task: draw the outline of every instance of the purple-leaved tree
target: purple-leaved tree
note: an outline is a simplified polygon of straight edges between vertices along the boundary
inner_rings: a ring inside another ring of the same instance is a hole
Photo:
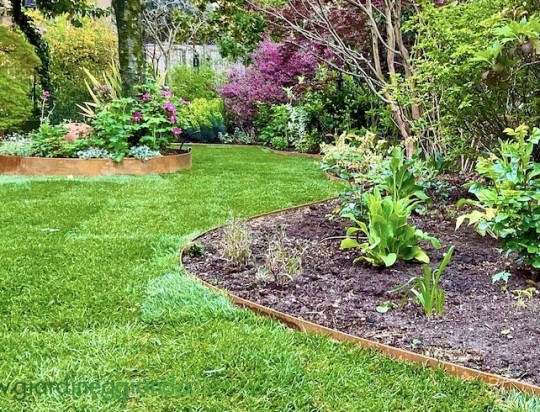
[[[286,43],[276,43],[269,40],[264,40],[252,55],[252,64],[247,67],[239,67],[234,69],[230,75],[228,83],[220,89],[220,93],[229,109],[235,117],[236,124],[245,129],[250,129],[257,114],[257,104],[262,103],[286,103],[288,99],[285,89],[291,87],[296,94],[314,78],[318,65],[316,57],[310,53]]]

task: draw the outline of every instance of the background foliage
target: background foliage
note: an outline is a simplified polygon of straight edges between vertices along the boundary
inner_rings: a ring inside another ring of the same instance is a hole
[[[207,65],[203,65],[197,69],[193,68],[187,65],[178,64],[173,66],[169,74],[169,85],[176,95],[184,99],[191,101],[198,98],[211,99],[219,96],[215,88],[220,80],[214,69]]]
[[[23,35],[5,26],[0,25],[0,135],[5,131],[11,127],[19,125],[31,116],[33,108],[33,103],[31,97],[32,82],[35,71],[40,62],[34,51],[33,47],[26,41]]]
[[[117,57],[117,44],[116,35],[109,22],[102,20],[87,18],[80,19],[80,27],[73,25],[68,15],[62,15],[53,19],[39,19],[39,24],[44,27],[44,39],[49,44],[51,56],[50,74],[56,97],[52,120],[56,122],[66,119],[77,120],[82,120],[77,105],[91,99],[85,84],[86,76],[82,69],[85,68],[95,75],[101,75]]]
[[[417,93],[409,102],[421,105],[424,117],[416,124],[416,134],[424,138],[423,145],[431,151],[444,152],[450,160],[458,158],[467,153],[474,157],[476,149],[491,146],[507,127],[515,127],[523,122],[538,122],[530,113],[538,111],[538,100],[533,97],[539,95],[540,64],[522,65],[533,56],[526,56],[518,47],[527,42],[525,38],[513,37],[512,33],[504,40],[500,35],[501,28],[530,15],[529,10],[534,10],[533,2],[520,2],[492,0],[479,0],[471,2],[451,3],[440,8],[430,2],[424,2],[420,13],[414,16],[407,29],[416,39],[415,50],[418,58],[413,61],[415,74],[413,79]],[[497,50],[500,59],[488,57]],[[502,40],[506,45],[505,50],[499,50]],[[515,67],[512,74],[508,69],[509,65]]]

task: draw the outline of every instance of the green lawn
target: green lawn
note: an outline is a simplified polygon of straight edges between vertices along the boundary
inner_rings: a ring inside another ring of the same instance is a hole
[[[210,292],[182,275],[177,263],[179,248],[187,239],[226,220],[231,212],[246,216],[332,196],[340,190],[337,184],[326,180],[313,159],[278,156],[258,148],[195,147],[193,170],[173,175],[145,177],[113,177],[93,179],[55,179],[0,177],[0,411],[294,411],[500,411],[498,394],[482,384],[462,382],[439,371],[393,362],[375,353],[288,330],[280,324],[233,307],[223,297]],[[141,382],[169,380],[173,376],[186,390],[176,396],[138,395],[125,400],[109,400],[110,393],[39,396],[39,385],[25,397],[23,384],[17,385],[19,395],[1,392],[1,387],[19,382],[63,381],[106,382]]]

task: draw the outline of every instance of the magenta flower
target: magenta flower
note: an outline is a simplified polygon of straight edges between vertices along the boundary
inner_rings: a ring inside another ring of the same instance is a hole
[[[185,100],[181,98],[180,97],[180,101],[183,105],[188,106],[191,104],[190,101]]]
[[[143,103],[147,102],[151,100],[151,95],[148,93],[144,93],[141,99],[142,104]]]
[[[164,109],[171,113],[172,113],[176,112],[177,108],[175,105],[169,102],[168,102],[163,106],[164,108]]]
[[[174,127],[171,131],[173,135],[179,136],[178,135],[182,134],[183,130],[177,127]]]
[[[170,99],[172,96],[173,95],[172,91],[164,89],[163,88],[160,92],[161,95],[167,97],[165,98]]]
[[[176,123],[177,121],[177,116],[173,114],[170,114],[168,117],[169,121],[172,123]]]
[[[41,98],[43,101],[47,101],[51,96],[50,92],[48,91],[43,91],[42,96],[41,94]]]
[[[140,111],[136,111],[133,115],[131,119],[131,121],[136,123],[139,122],[142,118],[142,113]]]

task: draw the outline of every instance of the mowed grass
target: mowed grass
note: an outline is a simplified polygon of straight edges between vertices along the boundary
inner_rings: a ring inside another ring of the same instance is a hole
[[[0,386],[46,381],[97,382],[144,382],[172,379],[185,389],[174,397],[132,393],[125,399],[110,399],[102,393],[74,395],[27,393],[0,393],[0,411],[372,411],[480,411],[507,410],[496,392],[481,383],[464,382],[438,371],[392,361],[373,352],[288,330],[284,326],[232,306],[223,296],[211,292],[183,275],[178,265],[178,251],[182,244],[198,233],[226,221],[230,213],[247,216],[333,196],[339,192],[341,186],[326,179],[313,159],[274,155],[259,148],[194,147],[194,169],[173,175],[141,177],[110,177],[90,179],[0,177]],[[525,406],[528,400],[513,396]]]

